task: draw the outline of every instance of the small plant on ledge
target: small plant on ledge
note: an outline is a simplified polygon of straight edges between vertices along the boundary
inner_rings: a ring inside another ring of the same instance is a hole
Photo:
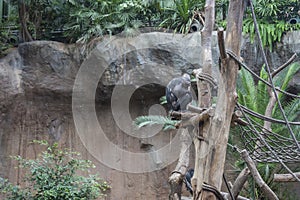
[[[89,200],[96,199],[102,196],[105,196],[105,191],[110,188],[107,182],[98,177],[98,175],[81,176],[76,173],[79,171],[84,171],[89,172],[89,169],[96,167],[88,160],[83,160],[78,158],[79,154],[66,149],[60,150],[57,143],[50,145],[45,141],[34,141],[34,143],[47,146],[47,149],[41,153],[39,157],[35,159],[27,159],[17,156],[11,157],[19,163],[19,168],[23,168],[27,171],[23,179],[24,183],[23,186],[15,185],[11,183],[7,180],[0,177],[0,193],[4,198],[6,200],[55,200],[70,199],[77,200],[82,199]]]

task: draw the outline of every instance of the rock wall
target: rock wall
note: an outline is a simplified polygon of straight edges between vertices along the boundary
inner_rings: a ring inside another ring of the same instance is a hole
[[[164,96],[164,87],[171,78],[185,72],[191,73],[192,69],[197,68],[201,65],[200,33],[189,34],[185,36],[168,33],[145,33],[133,38],[109,37],[99,42],[92,54],[97,55],[97,59],[90,67],[103,68],[100,79],[94,92],[95,109],[99,123],[109,140],[119,148],[132,152],[154,154],[153,163],[160,159],[163,165],[157,166],[155,171],[140,173],[126,173],[109,167],[88,151],[77,131],[74,121],[72,102],[74,81],[82,68],[91,64],[92,56],[86,58],[81,52],[82,48],[75,45],[66,45],[61,43],[45,41],[39,41],[24,43],[0,61],[0,176],[8,178],[14,182],[19,183],[23,172],[14,168],[16,163],[9,158],[10,155],[20,155],[24,157],[33,158],[39,154],[41,148],[29,143],[34,139],[45,139],[58,142],[62,146],[81,152],[83,158],[92,160],[97,168],[93,171],[98,173],[111,184],[112,188],[108,193],[107,199],[168,199],[168,186],[167,179],[177,162],[168,161],[166,164],[164,158],[152,152],[169,144],[176,135],[176,131],[164,132],[159,131],[150,138],[126,134],[128,130],[138,134],[149,133],[136,131],[132,125],[132,119],[140,115],[157,114],[165,114],[166,110],[159,105],[159,97]],[[286,34],[282,43],[278,44],[274,52],[268,54],[268,58],[276,68],[286,61],[294,53],[300,53],[300,32]],[[255,69],[263,64],[257,45],[252,45],[246,37],[243,42],[242,52],[245,62]],[[134,92],[127,99],[127,94],[117,99],[120,103],[120,113],[128,112],[126,124],[121,124],[112,111],[115,104],[112,100],[115,94],[127,90],[127,88],[134,88]],[[218,53],[218,48],[214,39],[214,69],[217,69]],[[299,74],[293,83],[294,89],[300,92]],[[143,165],[143,161],[128,163],[130,169]],[[87,82],[93,78],[93,70],[89,77],[84,77]],[[217,70],[214,70],[214,75],[217,79]],[[110,153],[111,158],[118,156]],[[116,86],[120,87],[116,93]]]

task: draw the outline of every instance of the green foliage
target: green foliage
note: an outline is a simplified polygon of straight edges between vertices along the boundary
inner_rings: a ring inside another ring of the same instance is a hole
[[[18,24],[18,20],[17,15],[11,14],[10,14],[7,19],[2,21],[0,19],[0,57],[4,55],[6,50],[12,47],[18,43],[18,34],[17,30],[19,29]],[[14,8],[11,8],[11,12],[14,13],[18,11]]]
[[[273,0],[258,0],[254,2],[254,7],[257,20],[259,27],[259,31],[261,35],[262,42],[264,47],[268,47],[272,51],[274,43],[280,42],[283,35],[286,32],[294,30],[300,30],[300,24],[288,24],[289,19],[298,15],[296,12],[300,9],[300,5],[294,0],[285,1]],[[256,33],[254,27],[254,23],[251,15],[249,10],[243,26],[243,32],[250,35],[251,42],[253,42],[255,38]]]
[[[291,81],[294,76],[300,69],[300,63],[298,62],[296,62],[292,64],[287,68],[285,69],[274,78],[274,84],[282,90],[287,90],[289,82]],[[284,96],[283,97],[283,93],[279,93],[278,95],[280,100],[282,100]]]
[[[135,35],[140,27],[160,27],[173,29],[175,32],[184,33],[188,33],[191,25],[193,21],[196,17],[195,13],[202,13],[204,9],[205,0],[111,0],[88,0],[84,1],[66,0],[13,0],[9,2],[14,10],[9,14],[12,16],[17,16],[19,6],[24,3],[26,7],[26,13],[22,16],[33,39],[54,40],[65,42],[73,42],[77,41],[86,42],[105,34],[117,34],[122,32],[126,35]],[[283,34],[287,31],[300,29],[300,24],[291,25],[287,23],[289,18],[298,16],[296,12],[300,9],[299,1],[295,0],[282,1],[276,0],[256,0],[254,5],[260,24],[260,30],[262,34],[263,42],[265,46],[273,47],[274,42],[280,41]],[[216,22],[217,26],[226,28],[226,20],[229,0],[216,0]],[[254,33],[253,23],[250,18],[249,11],[245,20],[244,33],[249,33],[252,41],[254,40]],[[4,31],[1,35],[1,42],[7,44],[11,43],[7,38],[10,31]],[[18,18],[13,25],[18,27],[20,22]]]
[[[237,82],[238,100],[240,104],[245,106],[250,109],[261,114],[266,114],[264,113],[268,103],[269,95],[268,97],[267,87],[262,81],[258,81],[258,82],[259,83],[255,84],[253,77],[250,72],[249,72],[243,68],[239,71]],[[260,77],[266,81],[268,77],[266,72],[263,67],[260,73]],[[253,118],[253,119],[263,125],[263,121],[259,119],[255,118]]]
[[[54,36],[54,31],[62,30],[64,25],[66,22],[68,13],[68,9],[66,5],[67,0],[11,0],[11,6],[18,9],[23,3],[25,6],[25,11],[24,16],[18,16],[19,18],[24,17],[25,22],[28,27],[28,30],[32,36],[34,40],[47,39],[51,39],[52,36]]]
[[[160,104],[165,105],[163,104],[167,104],[167,100],[165,95],[161,97],[160,96],[159,102],[160,100]]]
[[[100,1],[96,1],[88,0],[84,4],[74,1],[70,1],[70,15],[68,18],[69,23],[67,25],[67,34],[70,36],[76,36],[76,38],[79,38],[79,41],[86,42],[93,38],[101,36],[104,34],[116,34],[123,32],[127,35],[131,35],[136,33],[137,29],[147,24],[150,26],[154,25],[157,20],[158,22],[160,15],[160,3],[156,1],[128,0],[125,1],[121,0],[107,1],[109,0]]]
[[[272,51],[274,43],[276,42],[280,42],[282,37],[284,33],[290,31],[300,29],[300,24],[291,25],[283,21],[276,21],[272,23],[270,23],[267,21],[262,19],[258,19],[259,26],[258,26],[260,33],[263,45],[263,46],[267,46]],[[247,34],[249,34],[251,43],[252,42],[254,42],[256,35],[253,19],[252,18],[248,18],[244,20],[243,28],[243,32]]]
[[[238,99],[239,103],[243,105],[252,110],[261,114],[265,114],[265,111],[268,103],[269,97],[267,89],[269,87],[260,80],[256,85],[253,78],[250,72],[242,68],[239,72],[237,81],[238,95]],[[282,71],[273,79],[274,85],[282,90],[287,90],[288,84],[293,77],[300,68],[300,64],[297,62],[292,64],[286,69]],[[267,73],[263,66],[260,73],[260,78],[261,78],[267,81],[268,77]],[[278,94],[280,101],[284,100],[284,95],[281,93]],[[276,105],[273,110],[273,115],[277,111],[278,113],[278,108]]]
[[[192,23],[192,20],[195,12],[203,8],[204,2],[205,1],[193,0],[174,0],[174,3],[169,5],[168,7],[163,8],[164,13],[163,15],[164,19],[160,24],[161,27],[165,27],[174,30],[174,32],[184,33],[188,33],[189,30]]]
[[[288,121],[300,121],[300,99],[298,98],[293,99],[288,101],[283,100],[287,100],[287,96],[279,92],[278,96],[280,100],[285,102],[283,104],[283,105]],[[275,83],[277,87],[283,90],[287,90],[288,84],[292,79],[296,73],[300,70],[300,62],[296,62],[292,64],[291,63],[290,67],[282,71],[274,80]],[[290,135],[286,126],[281,126],[277,124],[273,124],[271,129],[275,130],[283,135],[289,137]],[[273,116],[278,119],[282,119],[283,121],[283,116],[278,108],[278,104],[276,104],[273,110]],[[293,131],[296,135],[297,138],[300,139],[300,126],[292,126]]]
[[[147,116],[140,116],[135,119],[134,124],[139,128],[141,128],[145,126],[150,126],[156,124],[163,125],[163,129],[164,131],[166,130],[175,129],[175,124],[179,122],[180,121],[175,120],[171,120],[170,118],[164,116],[160,116],[151,115]]]
[[[25,200],[51,200],[72,199],[76,200],[83,199],[89,200],[97,198],[104,195],[103,193],[110,187],[106,182],[102,180],[96,175],[90,175],[87,177],[77,175],[77,172],[82,171],[89,172],[89,169],[94,167],[91,161],[78,159],[79,153],[66,150],[60,150],[55,142],[51,147],[46,141],[34,141],[37,143],[47,146],[47,150],[42,152],[39,159],[25,159],[20,156],[14,156],[13,158],[19,163],[19,167],[28,171],[24,179],[24,187],[13,184],[2,178],[0,180],[0,193],[4,194],[6,200],[18,200],[16,199]]]

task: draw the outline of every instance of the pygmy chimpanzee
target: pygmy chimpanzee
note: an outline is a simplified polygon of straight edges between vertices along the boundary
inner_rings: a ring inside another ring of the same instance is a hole
[[[192,94],[190,90],[191,83],[189,74],[184,74],[183,76],[176,78],[172,79],[167,86],[166,91],[166,99],[168,104],[174,112],[175,111],[185,111],[187,107],[187,106],[192,100]]]

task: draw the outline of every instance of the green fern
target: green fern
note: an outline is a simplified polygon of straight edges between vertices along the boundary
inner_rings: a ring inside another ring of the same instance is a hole
[[[292,63],[289,67],[282,71],[274,78],[274,82],[275,86],[280,88],[282,90],[286,91],[289,83],[297,72],[300,70],[300,63],[298,62]],[[285,96],[283,93],[278,93],[278,96],[280,101],[284,100]],[[273,110],[273,115],[276,110],[277,110],[278,104],[276,104]]]
[[[238,95],[239,103],[246,106],[250,109],[256,111],[257,111],[257,106],[256,101],[253,101],[253,99],[256,99],[257,91],[257,89],[252,76],[248,71],[242,68],[239,72],[238,78],[237,81]]]
[[[134,124],[139,128],[143,128],[142,127],[154,125],[156,124],[163,125],[163,130],[166,131],[164,130],[176,129],[175,126],[175,124],[179,122],[178,120],[172,120],[169,118],[164,116],[154,115],[150,115],[148,116],[140,116],[138,117],[134,120]]]
[[[296,62],[292,64],[289,67],[278,74],[274,81],[276,86],[281,88],[282,90],[286,90],[288,86],[288,84],[294,76],[300,69],[300,62]]]
[[[300,112],[299,114],[300,106],[300,99],[298,98],[296,99],[295,99],[290,102],[283,104],[284,108],[288,121],[300,121]],[[285,136],[289,137],[290,135],[288,130],[286,126],[281,126],[283,125],[279,124],[274,123],[273,125],[272,123],[272,129],[274,132],[281,133],[279,134]],[[291,127],[297,139],[300,140],[300,126],[298,125],[292,125]],[[280,113],[278,108],[274,114],[275,118],[282,119],[283,119],[281,112]]]
[[[259,19],[258,22],[259,26],[258,26],[261,37],[262,43],[264,47],[269,47],[269,50],[272,51],[273,47],[276,42],[280,42],[284,32],[286,32],[292,30],[297,30],[298,28],[297,26],[293,26],[293,27],[289,24],[283,21],[277,20],[273,22],[266,21],[263,19]],[[243,28],[243,32],[250,35],[250,42],[253,43],[255,39],[256,35],[253,19],[252,18],[248,18],[244,20]]]
[[[256,100],[257,108],[257,112],[261,114],[265,114],[265,110],[267,106],[269,100],[269,96],[267,88],[269,87],[264,83],[262,81],[258,81],[257,88],[257,96]],[[268,79],[268,75],[264,67],[265,66],[263,66],[260,72],[260,78],[267,81]]]
[[[161,105],[167,104],[167,100],[165,95],[161,97],[160,98],[159,100]]]

